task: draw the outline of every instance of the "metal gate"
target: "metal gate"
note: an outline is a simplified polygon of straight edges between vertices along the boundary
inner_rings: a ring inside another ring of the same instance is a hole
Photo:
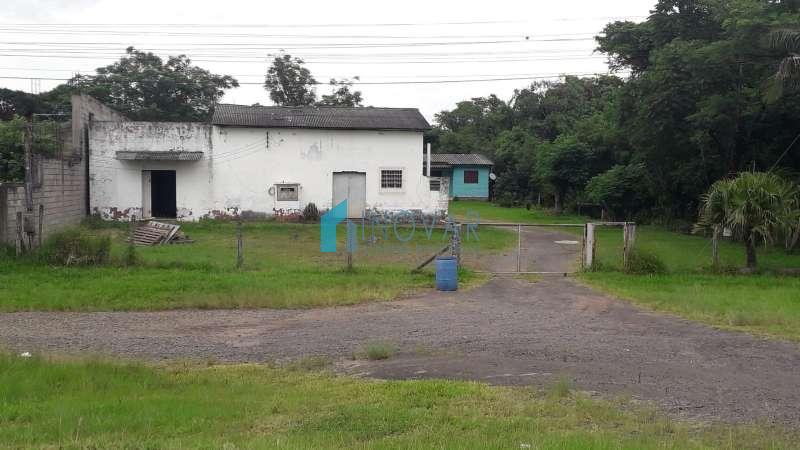
[[[629,222],[603,222],[582,224],[525,224],[503,223],[481,223],[480,227],[493,227],[511,230],[516,234],[516,245],[514,249],[499,257],[494,255],[469,255],[468,251],[463,255],[467,265],[477,266],[477,272],[497,274],[520,274],[569,275],[595,264],[595,247],[597,242],[595,232],[598,227],[606,227],[623,228],[623,245],[621,255],[624,266],[633,247],[636,234],[636,224]],[[474,226],[477,224],[460,224],[459,228]]]
[[[342,201],[347,200],[347,218],[363,218],[366,204],[366,174],[362,172],[333,172],[333,206],[339,205]]]
[[[546,224],[482,223],[480,227],[494,227],[511,231],[516,234],[516,244],[512,250],[500,256],[481,257],[478,265],[481,272],[496,274],[521,274],[566,275],[574,273],[580,270],[584,246],[585,224]]]

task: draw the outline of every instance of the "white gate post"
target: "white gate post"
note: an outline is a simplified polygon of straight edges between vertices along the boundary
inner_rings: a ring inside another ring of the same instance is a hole
[[[623,226],[623,240],[624,244],[623,249],[623,267],[627,267],[631,253],[633,250],[635,244],[636,232],[636,223],[625,222]]]
[[[585,227],[584,250],[584,269],[591,269],[593,265],[595,253],[595,223],[587,223]]]

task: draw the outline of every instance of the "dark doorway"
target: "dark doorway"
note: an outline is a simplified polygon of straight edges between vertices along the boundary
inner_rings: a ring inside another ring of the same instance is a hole
[[[151,172],[151,202],[152,216],[159,218],[176,218],[177,207],[176,206],[176,171],[157,171],[155,170]]]

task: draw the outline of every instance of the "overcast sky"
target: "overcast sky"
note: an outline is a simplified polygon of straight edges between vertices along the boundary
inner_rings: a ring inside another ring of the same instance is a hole
[[[216,73],[234,75],[244,85],[225,94],[224,102],[271,104],[261,84],[271,55],[282,50],[305,59],[318,81],[360,75],[366,106],[417,107],[431,120],[436,112],[451,108],[460,100],[494,93],[505,99],[537,78],[571,74],[608,73],[605,57],[593,52],[596,45],[592,38],[608,22],[616,19],[643,20],[656,0],[617,0],[610,2],[591,0],[534,1],[328,1],[254,1],[140,0],[133,2],[105,0],[4,0],[0,20],[0,77],[20,77],[24,79],[0,78],[0,86],[28,91],[45,91],[60,83],[47,78],[69,78],[74,72],[93,73],[94,68],[114,62],[129,44],[162,55],[185,53],[199,65]],[[328,93],[331,88],[319,85],[318,94]],[[476,79],[492,81],[456,82]]]

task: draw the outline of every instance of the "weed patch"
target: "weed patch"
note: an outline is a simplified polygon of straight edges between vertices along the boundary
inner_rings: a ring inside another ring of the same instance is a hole
[[[397,353],[397,346],[389,342],[383,341],[375,341],[366,344],[360,351],[356,353],[357,358],[361,359],[376,360],[385,360],[390,358]]]

